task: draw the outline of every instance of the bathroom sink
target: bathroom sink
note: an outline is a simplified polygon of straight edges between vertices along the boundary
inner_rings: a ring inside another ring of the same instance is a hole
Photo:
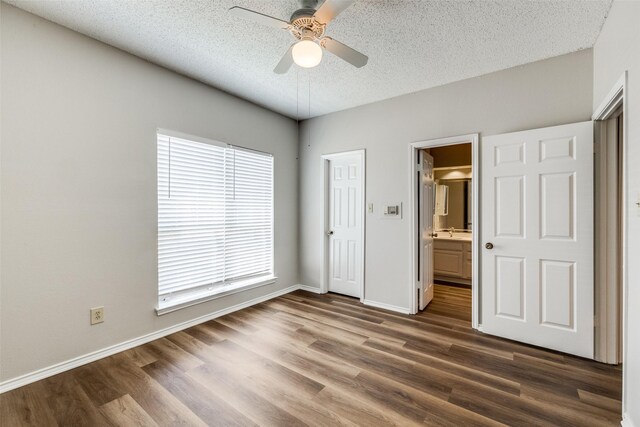
[[[446,231],[439,231],[437,232],[438,236],[436,237],[437,239],[446,240],[472,241],[472,233],[464,232],[454,232],[452,236],[448,231],[444,230]]]

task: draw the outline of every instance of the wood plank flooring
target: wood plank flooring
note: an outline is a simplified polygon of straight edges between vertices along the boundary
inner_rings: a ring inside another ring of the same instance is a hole
[[[319,295],[298,291],[191,328],[150,343],[0,395],[1,426],[76,426],[162,426],[349,425],[436,425],[593,426],[620,425],[621,369],[481,334],[470,328],[470,290],[437,285],[434,300],[425,312],[413,317],[364,306],[353,299],[333,294]]]

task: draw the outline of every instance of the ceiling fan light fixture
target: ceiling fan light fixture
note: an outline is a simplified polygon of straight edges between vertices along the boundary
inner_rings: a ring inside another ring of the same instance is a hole
[[[304,68],[311,68],[316,66],[321,62],[323,54],[322,49],[317,43],[309,39],[303,39],[294,45],[291,53],[294,61],[298,65]]]
[[[356,0],[299,0],[301,8],[295,11],[288,22],[262,13],[238,6],[230,7],[229,12],[235,16],[252,21],[256,23],[286,31],[296,40],[287,50],[273,70],[277,74],[286,74],[294,63],[303,68],[311,68],[317,66],[322,60],[324,50],[358,68],[363,67],[369,61],[367,56],[344,44],[325,35],[326,26]],[[320,6],[316,9],[317,4],[321,2]]]

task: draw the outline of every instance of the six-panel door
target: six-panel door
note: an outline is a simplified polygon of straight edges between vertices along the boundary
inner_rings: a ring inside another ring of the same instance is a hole
[[[434,194],[435,184],[433,170],[434,164],[434,160],[432,156],[421,149],[420,154],[420,160],[421,170],[418,174],[419,186],[419,215],[421,239],[420,248],[420,268],[421,276],[419,282],[419,309],[422,310],[431,302],[434,296],[434,241],[433,237],[434,233]]]
[[[329,249],[330,262],[329,269],[329,291],[360,298],[362,249],[361,240],[363,227],[362,214],[362,172],[360,155],[346,155],[334,158],[329,163],[329,226],[330,230]]]
[[[586,357],[593,358],[593,297],[594,287],[593,264],[593,126],[591,122],[580,123],[487,137],[483,138],[481,178],[482,202],[481,234],[482,238],[482,275],[481,290],[482,330],[488,333]]]

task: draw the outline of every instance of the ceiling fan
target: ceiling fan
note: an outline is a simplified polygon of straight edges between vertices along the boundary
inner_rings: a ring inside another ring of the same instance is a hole
[[[316,11],[318,0],[300,0],[301,7],[292,14],[289,22],[238,6],[230,8],[229,12],[236,16],[265,25],[288,31],[297,41],[291,45],[274,70],[275,73],[282,74],[286,73],[294,62],[301,67],[309,68],[317,66],[321,61],[323,48],[349,63],[359,68],[367,64],[369,57],[325,35],[326,25],[352,4],[354,0],[325,0]]]

